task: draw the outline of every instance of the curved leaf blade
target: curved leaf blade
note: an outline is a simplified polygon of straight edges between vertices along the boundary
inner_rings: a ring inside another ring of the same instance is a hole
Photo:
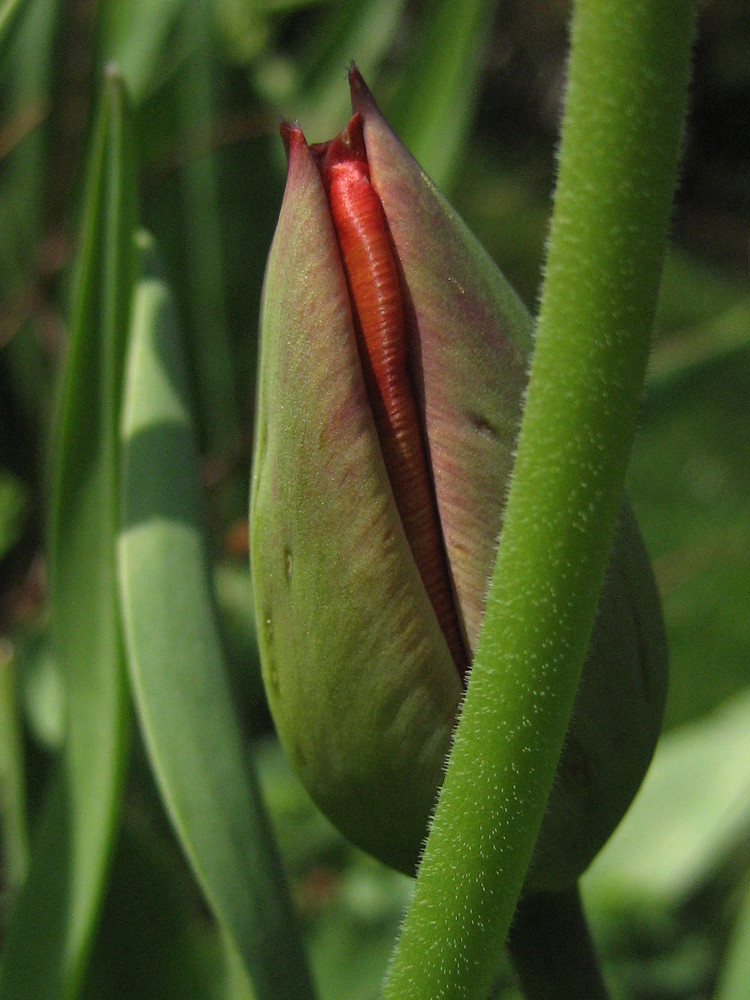
[[[208,556],[204,535],[195,436],[187,402],[188,389],[173,303],[163,279],[145,276],[136,294],[123,423],[123,490],[122,527],[119,542],[120,580],[127,659],[137,712],[154,773],[175,830],[211,908],[250,973],[259,1000],[309,997],[313,994],[276,850],[232,705],[215,609]]]
[[[120,387],[132,287],[132,238],[137,210],[129,117],[121,80],[113,70],[106,81],[87,186],[87,197],[72,310],[71,342],[60,403],[50,534],[50,596],[57,653],[66,679],[67,725],[60,774],[50,797],[27,879],[14,912],[0,970],[0,996],[5,1000],[72,998],[79,993],[105,887],[120,806],[128,725],[127,701],[118,608],[115,560],[115,537],[119,487],[118,444]]]

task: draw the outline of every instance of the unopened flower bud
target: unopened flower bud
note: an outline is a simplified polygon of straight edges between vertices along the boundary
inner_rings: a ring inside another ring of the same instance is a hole
[[[414,872],[443,772],[480,627],[486,592],[497,549],[532,347],[532,320],[493,262],[391,131],[356,69],[349,73],[354,115],[342,133],[329,143],[310,146],[297,126],[282,127],[288,155],[287,187],[266,273],[261,319],[262,352],[251,509],[251,552],[263,677],[279,737],[313,799],[351,840],[402,871]],[[658,598],[635,521],[625,505],[568,737],[527,885],[559,889],[578,877],[624,813],[650,760],[663,711],[665,648]]]

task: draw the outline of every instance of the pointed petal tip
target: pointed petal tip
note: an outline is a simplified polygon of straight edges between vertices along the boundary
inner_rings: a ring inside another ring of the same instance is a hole
[[[370,90],[360,72],[353,61],[349,67],[348,74],[348,78],[353,111],[363,113],[368,110],[378,110],[375,100]]]
[[[280,126],[280,133],[284,147],[288,166],[295,151],[301,146],[307,147],[307,143],[304,135],[298,124],[294,122],[283,121]]]

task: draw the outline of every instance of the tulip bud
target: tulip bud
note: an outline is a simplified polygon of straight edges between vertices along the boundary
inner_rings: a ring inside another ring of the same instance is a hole
[[[532,319],[488,256],[391,131],[355,68],[349,75],[355,116],[332,142],[309,147],[298,127],[282,127],[288,155],[287,186],[267,267],[261,316],[262,349],[251,508],[251,550],[261,662],[268,700],[281,741],[313,799],[351,840],[397,869],[414,872],[443,770],[480,628],[486,591],[497,548],[532,346]],[[626,810],[648,765],[660,726],[665,690],[665,647],[658,598],[635,521],[625,504],[568,736],[526,886],[531,889],[563,889],[579,876]]]

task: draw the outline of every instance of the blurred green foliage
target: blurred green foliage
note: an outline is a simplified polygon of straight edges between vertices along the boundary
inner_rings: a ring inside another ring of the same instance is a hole
[[[546,0],[431,4],[420,0],[157,0],[147,5],[121,0],[95,5],[76,0],[7,0],[0,4],[0,841],[0,943],[11,940],[15,902],[48,806],[46,793],[66,736],[66,684],[49,631],[45,524],[49,515],[50,442],[55,385],[74,329],[72,277],[84,240],[85,165],[90,159],[106,66],[117,64],[132,104],[131,156],[136,163],[140,222],[154,234],[182,327],[214,576],[233,697],[289,877],[320,997],[375,997],[411,884],[348,847],[319,814],[289,771],[271,732],[259,679],[247,564],[246,507],[252,433],[257,319],[265,260],[283,190],[284,162],[276,127],[281,117],[298,118],[312,141],[327,138],[347,120],[346,65],[354,57],[403,139],[448,194],[531,307],[536,300],[554,177],[554,150],[564,71],[567,5]],[[750,12],[738,0],[715,0],[703,9],[673,248],[664,278],[654,353],[630,475],[630,489],[663,594],[673,665],[666,734],[646,784],[625,823],[586,878],[585,891],[614,997],[733,1000],[746,994],[750,951],[750,749],[747,745],[750,642],[750,278]],[[142,740],[134,726],[127,773],[93,918],[95,932],[84,970],[59,996],[240,998],[251,994],[239,957],[205,905],[157,790]],[[502,969],[495,996],[515,997],[510,970]]]

